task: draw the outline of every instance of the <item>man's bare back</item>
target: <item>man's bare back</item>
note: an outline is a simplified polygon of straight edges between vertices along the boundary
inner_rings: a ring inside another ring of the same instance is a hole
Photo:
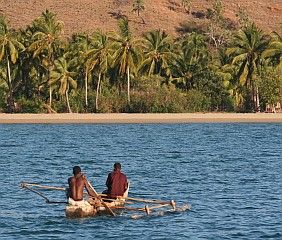
[[[83,200],[83,193],[84,187],[85,187],[89,195],[93,197],[99,197],[92,191],[91,191],[87,180],[85,175],[82,174],[81,171],[80,167],[77,166],[73,168],[73,172],[74,176],[69,178],[68,181],[70,189],[70,196],[73,200],[78,201]]]
[[[86,185],[86,179],[81,176],[79,177],[72,177],[68,179],[68,181],[71,193],[71,198],[76,201],[78,200],[82,200],[83,198],[83,190]]]

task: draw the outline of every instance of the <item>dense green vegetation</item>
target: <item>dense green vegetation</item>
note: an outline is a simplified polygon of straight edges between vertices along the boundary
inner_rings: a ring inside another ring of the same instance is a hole
[[[205,30],[195,27],[190,32],[189,29],[178,38],[174,38],[159,29],[146,32],[139,38],[133,37],[127,17],[122,17],[119,21],[120,32],[104,32],[97,30],[91,34],[79,33],[74,34],[68,39],[62,39],[64,23],[57,19],[55,14],[47,10],[25,29],[10,29],[8,21],[4,16],[0,16],[0,112],[40,113],[45,112],[138,112],[142,113],[155,112],[235,111],[240,112],[249,112],[263,110],[266,104],[274,104],[282,100],[282,37],[277,33],[265,34],[243,16],[238,24],[239,28],[231,28],[222,16],[220,1],[216,1],[213,9],[209,9],[207,15],[212,22]],[[144,9],[142,1],[136,1],[135,9],[138,13]],[[183,1],[183,5],[187,7],[190,1]]]

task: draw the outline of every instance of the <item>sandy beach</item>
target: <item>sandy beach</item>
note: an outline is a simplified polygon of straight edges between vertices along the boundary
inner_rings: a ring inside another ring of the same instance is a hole
[[[56,124],[71,123],[94,124],[126,123],[191,123],[204,122],[208,123],[225,122],[247,122],[282,123],[282,113],[190,113],[168,114],[129,114],[125,113],[115,114],[79,114],[74,113],[70,114],[0,114],[0,124]]]

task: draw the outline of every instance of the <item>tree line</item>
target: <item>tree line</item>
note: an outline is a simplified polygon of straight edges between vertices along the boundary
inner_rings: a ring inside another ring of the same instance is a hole
[[[120,32],[95,30],[92,34],[75,33],[67,39],[62,39],[64,23],[56,18],[55,14],[47,10],[24,29],[11,29],[5,16],[0,16],[0,112],[19,112],[23,113],[64,112],[94,113],[109,112],[182,112],[215,111],[251,112],[264,110],[266,104],[274,104],[282,101],[282,36],[275,32],[265,34],[253,23],[246,21],[237,29],[230,31],[221,13],[220,1],[216,1],[217,5],[210,12],[211,23],[206,31],[202,32],[197,29],[183,33],[180,37],[173,37],[161,30],[146,31],[139,37],[135,37],[130,30],[128,18],[124,15],[118,20]]]

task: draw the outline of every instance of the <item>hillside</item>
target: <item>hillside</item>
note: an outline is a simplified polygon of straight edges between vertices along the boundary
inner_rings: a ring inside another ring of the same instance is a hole
[[[122,15],[128,16],[131,28],[136,36],[145,31],[155,29],[162,29],[177,37],[179,28],[184,22],[191,21],[201,24],[205,24],[207,20],[201,16],[206,12],[206,9],[212,7],[213,0],[191,0],[191,14],[187,14],[181,4],[181,0],[143,0],[145,9],[138,18],[137,13],[132,12],[132,6],[135,0],[38,0],[0,0],[0,14],[4,14],[10,23],[10,27],[16,28],[25,27],[29,24],[44,11],[47,9],[57,14],[57,18],[65,23],[65,36],[69,36],[74,32],[85,32],[89,33],[99,28],[104,31],[117,30],[117,19]],[[237,0],[235,4],[233,0],[222,0],[224,11],[224,16],[234,22],[238,21],[236,14],[239,8],[244,9],[250,20],[254,22],[267,33],[274,31],[281,33],[279,26],[282,22],[282,0],[258,0],[254,1]]]

